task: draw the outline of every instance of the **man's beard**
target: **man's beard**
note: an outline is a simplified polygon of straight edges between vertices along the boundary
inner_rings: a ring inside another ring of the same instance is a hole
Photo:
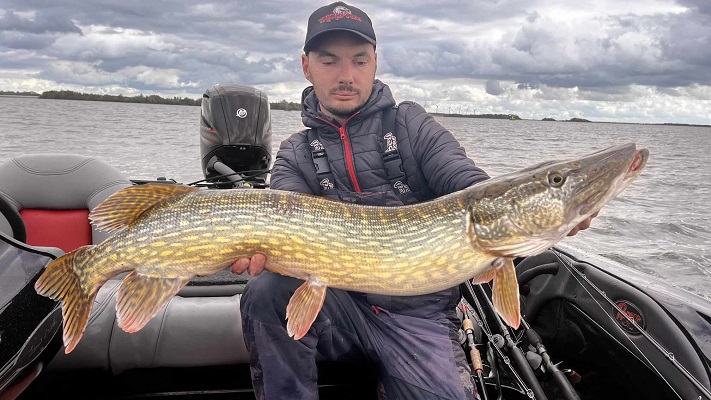
[[[349,117],[358,110],[366,103],[365,99],[363,102],[355,106],[343,109],[337,109],[328,105],[322,103],[319,105],[333,115],[340,118],[347,118]],[[362,93],[351,86],[340,86],[330,90],[330,94],[334,94],[338,92],[349,92],[353,93],[358,96]]]
[[[351,116],[355,112],[362,107],[363,104],[345,109],[336,109],[322,103],[319,105],[333,115],[340,118],[347,118]]]

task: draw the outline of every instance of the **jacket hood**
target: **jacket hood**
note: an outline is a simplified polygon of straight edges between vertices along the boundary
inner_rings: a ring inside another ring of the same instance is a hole
[[[302,121],[305,126],[311,128],[320,129],[322,133],[330,132],[334,130],[332,126],[320,119],[324,119],[328,121],[339,127],[338,122],[319,111],[318,100],[313,86],[308,86],[302,93]],[[396,103],[388,86],[377,79],[373,82],[373,90],[367,102],[355,113],[359,113],[348,124],[355,123],[374,114],[379,112],[384,109],[393,107]]]

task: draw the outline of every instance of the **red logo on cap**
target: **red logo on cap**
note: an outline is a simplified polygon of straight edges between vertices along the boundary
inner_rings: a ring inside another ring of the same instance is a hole
[[[334,9],[332,14],[327,15],[323,17],[318,20],[319,23],[330,22],[334,20],[338,20],[344,18],[352,19],[357,21],[361,21],[361,18],[356,15],[352,14],[351,10],[346,7],[342,6],[338,6],[334,8]]]

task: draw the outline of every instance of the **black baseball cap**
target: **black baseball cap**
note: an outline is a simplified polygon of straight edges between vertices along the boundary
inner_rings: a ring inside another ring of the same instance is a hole
[[[315,42],[316,38],[324,33],[338,30],[351,32],[359,35],[375,46],[376,44],[376,36],[370,19],[366,13],[355,7],[339,1],[320,8],[313,12],[309,18],[305,43],[303,52],[308,53]]]

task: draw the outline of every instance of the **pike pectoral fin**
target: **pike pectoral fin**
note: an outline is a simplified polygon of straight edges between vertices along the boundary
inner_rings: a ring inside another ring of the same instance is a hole
[[[120,328],[129,333],[133,333],[144,327],[155,315],[181,288],[187,284],[188,279],[180,278],[171,278],[153,277],[141,274],[134,270],[124,278],[119,290],[116,307],[118,324]]]
[[[520,322],[520,306],[518,286],[515,269],[512,258],[499,257],[493,262],[495,274],[492,292],[493,302],[494,306],[507,324],[518,329]]]
[[[298,340],[305,336],[318,314],[323,304],[325,298],[327,286],[321,282],[309,278],[295,292],[292,296],[287,307],[286,313],[287,325],[287,333],[296,340]]]
[[[489,282],[496,277],[496,270],[494,269],[490,269],[488,270],[483,272],[475,276],[470,280],[474,284],[481,284]]]

